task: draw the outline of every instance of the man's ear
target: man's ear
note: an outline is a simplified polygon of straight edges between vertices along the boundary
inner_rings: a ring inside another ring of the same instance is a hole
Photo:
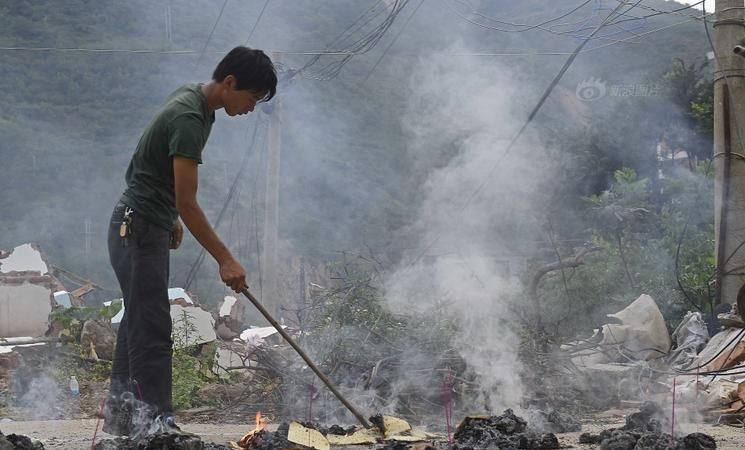
[[[231,89],[232,90],[236,90],[237,80],[234,75],[227,75],[223,80],[223,85]]]

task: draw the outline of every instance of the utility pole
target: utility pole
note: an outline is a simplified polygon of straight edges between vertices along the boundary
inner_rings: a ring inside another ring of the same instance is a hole
[[[713,35],[716,64],[714,75],[714,156],[715,183],[715,245],[717,269],[716,274],[716,303],[736,303],[740,289],[745,285],[745,235],[745,150],[742,145],[745,135],[745,59],[732,51],[745,37],[743,26],[745,12],[743,0],[715,0],[715,19]]]
[[[277,252],[279,208],[279,189],[281,137],[281,96],[277,95],[267,107],[270,108],[269,120],[267,157],[266,168],[265,213],[263,240],[262,289],[262,302],[271,313],[277,315],[279,308],[278,275]],[[273,61],[278,64],[278,55],[273,55]]]

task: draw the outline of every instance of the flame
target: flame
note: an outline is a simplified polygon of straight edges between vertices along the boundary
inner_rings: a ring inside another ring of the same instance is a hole
[[[265,417],[263,417],[260,411],[257,411],[256,418],[255,429],[251,431],[241,438],[239,442],[238,441],[238,446],[244,449],[249,449],[252,445],[255,440],[260,437],[262,431],[267,426],[267,421]]]
[[[263,417],[260,411],[257,411],[256,416],[256,431],[260,431],[262,430],[266,427],[267,421],[265,417]]]

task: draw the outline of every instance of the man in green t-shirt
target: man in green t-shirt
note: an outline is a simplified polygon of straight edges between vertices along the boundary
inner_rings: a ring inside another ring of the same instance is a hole
[[[184,85],[171,94],[143,133],[126,172],[126,188],[112,215],[108,239],[110,259],[123,293],[125,312],[119,327],[111,377],[111,389],[104,416],[104,431],[112,434],[141,436],[155,431],[178,429],[173,419],[172,402],[172,352],[170,304],[168,299],[169,249],[179,248],[183,234],[182,221],[197,240],[217,261],[222,282],[237,292],[246,287],[246,272],[213,230],[197,201],[198,165],[202,163],[202,153],[215,119],[215,111],[224,108],[229,117],[252,112],[256,104],[270,100],[276,94],[277,76],[271,59],[260,50],[237,47],[228,53],[215,69],[211,82]]]

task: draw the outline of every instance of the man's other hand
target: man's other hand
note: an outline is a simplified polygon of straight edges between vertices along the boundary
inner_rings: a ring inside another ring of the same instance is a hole
[[[181,244],[183,237],[183,227],[179,219],[177,219],[171,231],[171,235],[170,248],[176,250],[174,249],[178,249]]]
[[[220,275],[223,282],[237,293],[240,293],[242,289],[246,289],[248,286],[246,280],[246,273],[244,268],[235,259],[231,258],[220,264]]]

